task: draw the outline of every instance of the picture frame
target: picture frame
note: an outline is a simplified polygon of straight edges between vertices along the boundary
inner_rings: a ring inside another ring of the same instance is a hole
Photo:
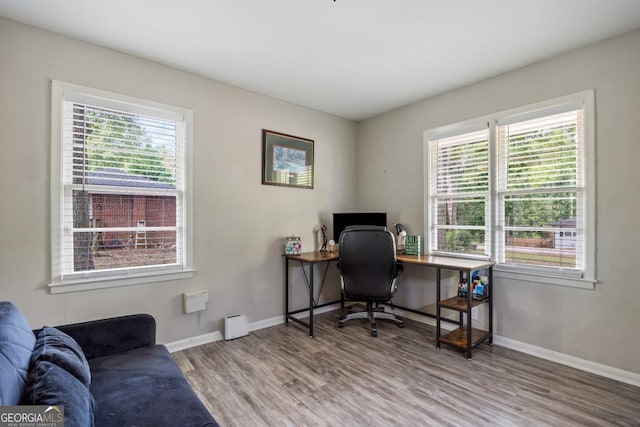
[[[313,189],[314,183],[314,140],[263,129],[262,134],[262,158],[263,162],[262,173],[262,184],[280,186]]]

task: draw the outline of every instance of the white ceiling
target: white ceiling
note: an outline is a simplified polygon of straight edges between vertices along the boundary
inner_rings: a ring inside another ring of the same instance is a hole
[[[361,120],[445,91],[472,83],[640,27],[640,0],[261,0],[0,0],[0,16],[40,27],[199,74],[232,85],[354,120]]]

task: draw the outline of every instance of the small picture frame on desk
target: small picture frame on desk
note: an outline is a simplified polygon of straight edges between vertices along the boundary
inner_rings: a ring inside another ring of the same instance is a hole
[[[271,185],[313,189],[314,181],[314,140],[263,129],[262,134],[263,152],[262,185]]]

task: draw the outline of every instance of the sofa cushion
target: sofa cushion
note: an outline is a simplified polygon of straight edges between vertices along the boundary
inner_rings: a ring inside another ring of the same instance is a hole
[[[164,346],[157,346],[140,348],[117,354],[89,360],[92,376],[91,391],[96,401],[96,426],[123,426],[127,425],[150,426],[218,426],[195,394]]]
[[[36,340],[32,331],[25,319],[15,305],[11,302],[1,301],[0,306],[0,373],[0,406],[9,405],[16,405],[21,402],[25,389],[31,356]]]
[[[95,405],[94,400],[88,388],[73,375],[64,369],[48,361],[36,361],[29,374],[29,383],[26,390],[25,399],[27,404],[36,405],[63,405],[65,425],[81,427],[94,426],[94,419]]]
[[[55,328],[49,327],[45,327],[36,335],[36,343],[31,358],[32,365],[39,361],[48,361],[64,369],[75,377],[87,387],[89,387],[91,380],[91,375],[89,365],[82,350],[75,340],[63,332]]]
[[[137,314],[133,315],[122,316],[77,323],[73,324],[56,326],[56,328],[69,335],[79,344],[88,360],[99,357],[115,354],[142,347],[155,345],[156,324],[154,318],[147,314]]]

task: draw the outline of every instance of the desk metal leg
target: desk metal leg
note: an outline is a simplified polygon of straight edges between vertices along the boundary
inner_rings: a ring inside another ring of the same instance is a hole
[[[289,321],[289,259],[285,257],[285,324],[288,325]]]
[[[314,318],[314,276],[313,265],[311,262],[309,265],[309,282],[310,286],[309,293],[309,336],[313,338]]]
[[[458,320],[458,324],[459,328],[463,328],[464,324],[463,319],[464,321],[464,314],[461,310],[458,314],[459,319]],[[461,269],[461,271],[459,271],[459,283],[463,283],[464,277],[464,273]]]
[[[489,323],[489,339],[488,341],[489,345],[493,345],[493,286],[493,271],[492,267],[489,267],[488,272],[488,278],[489,284],[487,294],[489,305],[488,303],[488,307],[489,315],[488,313]]]
[[[441,296],[441,288],[440,290],[441,282],[441,269],[436,267],[436,290],[437,298],[436,296],[437,301],[436,312],[436,346],[438,349],[441,348],[440,339],[441,333],[440,329],[441,325],[440,302]]]
[[[292,289],[289,282],[291,276],[289,271],[290,265],[290,258],[285,257],[285,324],[292,322],[298,323],[308,329],[310,338],[314,336],[314,313],[315,309],[335,304],[339,302],[344,306],[344,301],[342,297],[338,300],[327,302],[321,304],[316,302],[315,295],[315,290],[314,265],[322,261],[307,261],[303,259],[292,259],[299,262],[309,294],[308,306],[300,309],[292,309],[289,294]],[[307,321],[297,318],[295,314],[308,313],[309,320]],[[325,274],[320,284],[318,299],[319,301],[323,286],[326,276],[326,269]],[[308,275],[305,268],[305,264],[309,264]],[[327,267],[329,262],[334,259],[327,261]]]
[[[467,273],[467,322],[467,327],[466,350],[466,355],[467,359],[471,359],[472,355],[471,351],[472,347],[472,304],[473,300],[472,283],[472,273],[470,269]]]

